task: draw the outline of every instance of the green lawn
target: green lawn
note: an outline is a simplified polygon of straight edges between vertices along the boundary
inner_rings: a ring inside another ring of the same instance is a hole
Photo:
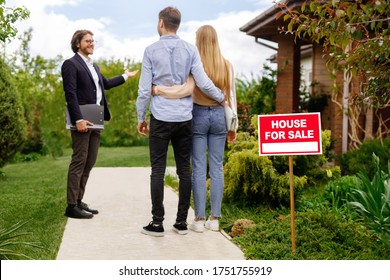
[[[35,161],[11,164],[5,166],[0,174],[0,232],[19,222],[28,222],[16,232],[24,232],[29,233],[18,240],[29,242],[37,242],[42,249],[28,246],[12,246],[13,250],[23,253],[33,259],[46,260],[55,259],[59,248],[66,222],[64,211],[66,204],[66,181],[67,171],[70,160],[71,150],[66,150],[64,156],[54,159],[46,156]],[[149,166],[149,151],[147,146],[143,147],[119,148],[100,148],[96,166],[120,166],[124,167],[143,166]],[[175,165],[170,149],[168,165]]]
[[[20,240],[35,242],[45,249],[32,248],[27,246],[14,249],[23,253],[34,259],[55,259],[62,237],[66,220],[64,216],[64,209],[66,205],[66,177],[67,167],[69,163],[69,155],[56,159],[45,158],[34,162],[11,164],[6,166],[1,170],[4,172],[0,179],[0,229],[10,228],[14,223],[28,221],[20,232],[25,231],[31,233]]]

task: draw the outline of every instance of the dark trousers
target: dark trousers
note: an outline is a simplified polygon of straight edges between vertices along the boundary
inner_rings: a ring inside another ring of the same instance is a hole
[[[176,165],[176,172],[179,178],[179,198],[176,222],[186,222],[190,205],[191,191],[191,182],[190,159],[192,143],[192,121],[178,122],[166,122],[160,121],[151,116],[150,125],[149,144],[150,148],[151,174],[151,189],[152,211],[153,221],[157,223],[163,223],[165,211],[163,203],[164,197],[164,179],[166,167],[168,147],[170,142],[173,148]]]
[[[100,131],[90,130],[86,133],[80,133],[76,131],[71,131],[72,142],[72,146],[73,152],[68,172],[67,191],[67,204],[76,204],[78,200],[82,200],[85,192],[85,188],[89,177],[90,172],[96,162],[100,140]]]

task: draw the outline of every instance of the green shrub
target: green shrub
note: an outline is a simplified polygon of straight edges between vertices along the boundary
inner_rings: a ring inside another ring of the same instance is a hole
[[[359,172],[358,176],[361,180],[359,184],[352,191],[349,197],[349,203],[357,212],[364,222],[366,226],[377,234],[380,240],[384,240],[385,244],[390,245],[388,239],[390,235],[390,162],[389,162],[387,171],[381,171],[379,165],[379,159],[374,153],[373,158],[373,165],[376,166],[376,172],[372,180],[363,172]],[[389,251],[390,247],[388,247]]]
[[[376,171],[376,167],[372,160],[372,154],[380,155],[380,161],[379,165],[382,170],[385,170],[387,167],[387,163],[390,159],[390,138],[384,138],[382,144],[380,139],[376,139],[364,141],[357,150],[349,151],[341,156],[340,161],[341,170],[343,175],[355,175],[361,171],[365,173],[369,178],[373,177]]]
[[[294,156],[293,171],[295,175],[300,176],[307,176],[309,184],[314,184],[317,182],[326,182],[332,179],[338,178],[342,175],[339,167],[328,168],[327,163],[332,159],[331,152],[334,143],[331,137],[331,130],[323,130],[322,133],[322,148],[323,154],[319,155],[304,155]],[[270,156],[274,166],[277,170],[281,174],[289,170],[288,160],[288,156]]]
[[[336,214],[329,212],[324,211],[320,212],[311,212],[297,213],[295,217],[296,247],[296,252],[293,253],[291,247],[291,224],[289,215],[283,216],[277,215],[278,219],[261,216],[257,222],[255,228],[248,229],[243,237],[236,237],[232,240],[244,249],[243,251],[247,259],[262,260],[367,260],[382,259],[387,260],[390,256],[383,246],[379,246],[373,235],[358,224],[352,221],[347,222]]]
[[[257,139],[253,136],[252,136],[247,132],[239,132],[238,134],[237,132],[237,137],[236,141],[229,144],[225,150],[226,152],[227,159],[231,154],[245,150],[254,150],[255,153],[258,146],[257,145]]]
[[[253,137],[249,132],[238,133],[236,141],[228,145],[226,154],[225,175],[225,191],[224,195],[227,200],[234,201],[244,201],[252,203],[269,203],[275,206],[286,205],[289,201],[289,171],[288,156],[281,156],[261,157],[258,155],[257,126],[257,117],[253,117],[251,121],[252,126],[256,128]],[[327,130],[322,132],[322,146],[324,154],[320,155],[294,156],[293,161],[294,187],[298,194],[308,182],[312,183],[317,181],[324,182],[339,178],[341,174],[340,168],[337,166],[330,168],[327,167],[330,151],[332,147],[331,131]]]
[[[106,147],[133,146],[145,145],[147,142],[146,138],[139,135],[137,131],[137,116],[136,105],[135,105],[138,93],[138,84],[139,78],[137,76],[127,80],[125,84],[119,86],[106,91],[107,98],[112,118],[109,122],[106,122],[106,126],[104,131],[101,135],[101,145]],[[102,60],[97,62],[103,74],[107,77],[112,77],[122,73],[124,62],[117,60]],[[141,69],[141,64],[134,64],[129,61],[125,62],[125,64],[130,69]]]
[[[264,204],[270,204],[276,206],[283,205],[287,205],[290,197],[289,192],[290,186],[288,174],[279,174],[272,165],[272,161],[266,157],[261,157],[252,150],[243,150],[239,152],[231,153],[224,169],[225,180],[224,199],[232,201],[238,201],[247,203]],[[302,190],[306,182],[306,177],[300,177],[294,176],[294,186],[297,191]]]
[[[25,139],[25,123],[23,117],[23,109],[18,92],[17,92],[12,80],[10,73],[10,68],[5,64],[4,60],[0,57],[0,168],[4,166],[16,153],[22,145]]]
[[[304,155],[294,156],[293,167],[293,174],[299,176],[307,176],[308,184],[313,185],[317,183],[323,183],[341,177],[341,171],[339,167],[328,167],[328,163],[333,159],[332,151],[334,147],[334,139],[332,138],[330,130],[324,130],[321,132],[322,144],[322,155]],[[239,150],[247,145],[249,149],[254,148],[258,149],[258,121],[257,116],[252,118],[251,123],[253,127],[255,127],[254,137],[246,136],[246,139],[238,138],[237,140],[238,144],[233,144],[231,150]],[[289,165],[288,156],[271,156],[269,157],[273,164],[273,165],[279,174],[283,174],[289,171]],[[239,143],[242,141],[246,141],[246,143]]]
[[[338,209],[347,205],[347,198],[353,188],[354,189],[359,183],[359,179],[355,176],[344,176],[328,183],[325,187],[324,191],[323,198],[330,203],[332,209]]]

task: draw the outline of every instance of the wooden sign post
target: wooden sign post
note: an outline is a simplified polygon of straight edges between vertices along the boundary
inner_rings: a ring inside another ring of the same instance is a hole
[[[291,156],[289,156],[289,171],[290,191],[290,202],[291,230],[292,248],[292,252],[294,252],[296,251],[295,232],[295,219],[294,208],[295,210],[294,201],[294,187],[293,168],[293,157]]]
[[[320,113],[298,113],[294,114],[258,115],[259,147],[259,156],[289,155],[289,170],[290,192],[291,226],[292,252],[296,252],[295,233],[294,200],[293,155],[307,155],[322,154],[321,132],[320,117]]]

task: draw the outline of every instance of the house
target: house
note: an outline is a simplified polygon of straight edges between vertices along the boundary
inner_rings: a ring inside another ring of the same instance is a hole
[[[342,94],[350,94],[359,92],[359,80],[353,79],[350,83],[346,84],[343,74],[337,74],[336,84],[342,89],[344,84],[344,91],[336,95],[332,93],[334,81],[330,78],[328,70],[326,66],[326,61],[323,59],[322,46],[308,39],[297,39],[293,34],[283,33],[279,31],[283,26],[287,30],[288,22],[284,21],[283,16],[277,17],[278,13],[282,11],[279,6],[275,4],[267,10],[241,27],[240,31],[244,32],[249,36],[253,36],[256,42],[261,40],[270,41],[278,44],[278,48],[276,56],[276,61],[278,70],[276,92],[276,113],[294,113],[300,111],[299,104],[299,98],[302,74],[312,76],[307,78],[315,83],[315,87],[312,88],[311,93],[312,98],[319,98],[325,96],[324,104],[325,106],[321,111],[321,123],[322,129],[327,129],[332,131],[332,136],[336,141],[334,151],[336,155],[340,155],[348,150],[351,146],[348,133],[357,133],[354,126],[349,124],[347,115],[345,110],[349,105],[342,102],[349,99]],[[363,125],[367,120],[371,121],[373,131],[379,127],[377,118],[368,118],[368,116],[363,115],[359,117],[359,122]],[[302,57],[308,53],[311,58],[311,66],[304,67],[311,70],[306,73],[301,73],[302,69]],[[290,1],[288,5],[289,9],[298,9],[305,0],[298,0],[296,1]],[[385,119],[390,117],[389,108],[382,112]],[[358,135],[361,140],[367,138],[368,132],[367,135]],[[390,123],[384,126],[389,127]],[[389,136],[388,131],[385,135]]]

